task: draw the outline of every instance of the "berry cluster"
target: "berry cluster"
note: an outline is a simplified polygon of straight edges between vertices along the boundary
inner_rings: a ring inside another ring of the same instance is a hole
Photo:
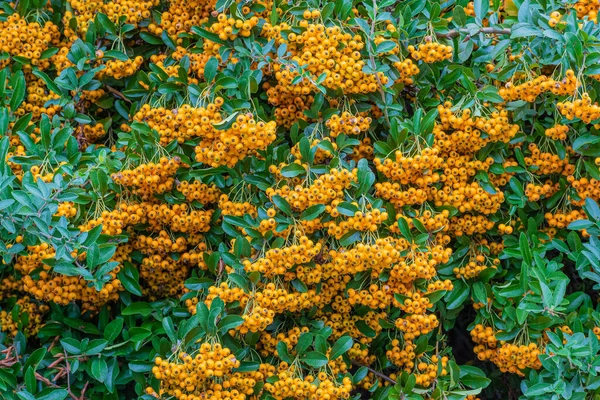
[[[538,357],[543,351],[536,343],[522,344],[513,344],[506,342],[497,340],[494,332],[491,327],[477,324],[471,332],[472,339],[477,345],[474,350],[480,360],[490,360],[499,367],[502,372],[508,372],[524,376],[522,371],[528,368],[535,369],[540,369],[542,365]]]
[[[411,57],[416,60],[421,60],[427,63],[433,63],[441,61],[448,60],[452,59],[454,50],[452,46],[446,45],[431,41],[431,38],[427,38],[430,40],[416,47],[409,44],[408,50],[411,54]]]
[[[335,138],[341,134],[352,135],[358,135],[368,130],[372,121],[371,117],[355,116],[348,112],[343,112],[340,117],[336,114],[332,115],[326,122],[326,126],[330,129],[330,137]]]

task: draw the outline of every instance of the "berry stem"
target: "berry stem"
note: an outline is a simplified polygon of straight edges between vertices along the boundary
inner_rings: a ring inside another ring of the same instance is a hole
[[[123,100],[129,103],[132,103],[125,95],[116,89],[109,85],[105,85],[105,86],[107,90]]]

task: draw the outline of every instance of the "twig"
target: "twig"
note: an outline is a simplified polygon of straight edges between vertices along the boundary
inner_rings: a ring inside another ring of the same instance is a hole
[[[370,367],[366,365],[364,365],[354,360],[351,360],[352,364],[358,367],[364,367],[366,368],[375,375],[380,378],[394,385],[396,384],[396,381],[392,379],[388,376],[381,373],[382,372],[377,371]]]
[[[55,337],[50,345],[47,350],[49,352],[51,351],[58,342],[60,338],[59,336],[55,336]]]
[[[60,386],[52,382],[37,372],[35,372],[35,378],[50,387],[55,388],[61,388]],[[80,400],[68,389],[68,393],[70,397],[74,400]],[[87,388],[87,383],[86,386]]]
[[[483,27],[476,33],[482,33],[492,35],[507,35],[511,34],[511,28],[499,28]],[[464,29],[458,30],[451,30],[444,34],[440,33],[435,35],[438,37],[447,38],[453,38],[459,36],[461,32],[464,33],[468,33],[468,30]],[[466,36],[469,38],[472,36],[470,34]]]
[[[61,354],[57,354],[58,358],[49,365],[46,367],[49,369],[55,369],[59,363],[60,364],[64,359],[64,356]],[[57,369],[61,369],[60,367]]]
[[[0,352],[0,354],[5,354],[5,355],[4,359],[0,360],[0,367],[10,367],[16,363],[18,362],[18,357],[15,356],[11,356],[12,351],[16,349],[11,345],[4,350]]]
[[[79,399],[77,400],[84,400],[85,398],[85,393],[88,387],[89,383],[89,381],[87,381],[84,386],[81,392],[81,395]]]
[[[68,391],[71,392],[70,383],[70,368],[68,360],[68,355],[66,350],[64,348],[63,351],[65,359],[66,369],[67,385]]]
[[[59,371],[56,374],[52,379],[53,382],[56,382],[64,376],[66,372],[64,367],[58,368]]]
[[[217,272],[217,279],[218,281],[221,277],[223,273],[225,268],[225,264],[223,260],[224,259],[220,259],[218,264],[219,268]]]
[[[109,85],[105,85],[106,89],[118,97],[129,103],[132,103],[131,100],[130,100],[125,96],[121,92],[114,88]]]
[[[51,387],[56,388],[60,387],[60,386],[51,381],[47,378],[42,376],[40,373],[36,372],[35,371],[35,375],[36,379]]]

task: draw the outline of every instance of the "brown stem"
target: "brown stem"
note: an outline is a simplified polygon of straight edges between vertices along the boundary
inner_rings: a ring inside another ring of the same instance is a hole
[[[382,372],[377,371],[370,367],[366,365],[364,365],[354,360],[351,360],[352,364],[358,367],[364,367],[366,368],[375,375],[380,378],[394,385],[396,384],[396,381],[392,379],[388,376],[381,373]]]
[[[16,363],[18,362],[18,357],[14,356],[11,356],[12,351],[14,350],[14,346],[9,346],[8,348],[0,352],[0,354],[5,354],[5,355],[4,359],[0,360],[0,366],[5,367],[10,367]]]
[[[60,338],[59,336],[56,336],[53,340],[49,347],[48,347],[47,351],[50,352],[58,342]]]
[[[35,375],[36,379],[51,387],[56,388],[61,387],[56,384],[52,382],[47,378],[42,376],[42,375],[37,372],[35,372]]]
[[[223,259],[220,259],[218,265],[217,276],[217,280],[218,282],[221,278],[223,274],[225,268],[225,264]]]
[[[35,372],[35,375],[36,379],[40,381],[50,387],[55,388],[62,388],[58,385],[57,385],[41,375],[37,372]],[[74,400],[80,400],[69,390],[68,389],[68,393],[70,397]]]
[[[49,369],[53,369],[64,360],[64,356],[61,354],[57,354],[58,358],[53,362],[46,367]]]
[[[84,400],[85,398],[85,393],[88,387],[89,383],[89,381],[87,381],[84,386],[81,392],[81,395],[79,399],[77,400]]]
[[[70,383],[70,366],[68,360],[68,356],[67,351],[63,349],[64,350],[64,354],[66,367],[66,369],[67,387],[69,392],[71,392]]]
[[[129,103],[132,103],[131,100],[130,100],[124,96],[121,92],[114,88],[109,85],[105,85],[105,87],[108,91],[112,93],[118,97]]]
[[[483,27],[477,32],[492,35],[507,35],[511,34],[511,28],[499,28]],[[453,38],[459,36],[461,32],[468,32],[465,30],[451,30],[444,34],[437,34],[438,37],[449,38]],[[471,38],[471,35],[467,35],[467,37]]]
[[[7,359],[0,361],[0,367],[6,367],[6,368],[10,367],[16,363],[17,363],[18,360],[15,358],[9,358],[11,359]]]
[[[56,382],[64,376],[65,376],[66,373],[64,368],[60,368],[58,373],[53,377],[52,381]]]

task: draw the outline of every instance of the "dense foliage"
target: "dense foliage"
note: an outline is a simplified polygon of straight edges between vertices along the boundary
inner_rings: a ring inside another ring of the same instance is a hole
[[[600,3],[589,0],[451,0],[295,1],[269,0],[22,0],[0,3],[0,397],[4,399],[364,399],[588,399],[600,397],[600,317],[597,292],[600,287],[600,28],[596,21]]]

